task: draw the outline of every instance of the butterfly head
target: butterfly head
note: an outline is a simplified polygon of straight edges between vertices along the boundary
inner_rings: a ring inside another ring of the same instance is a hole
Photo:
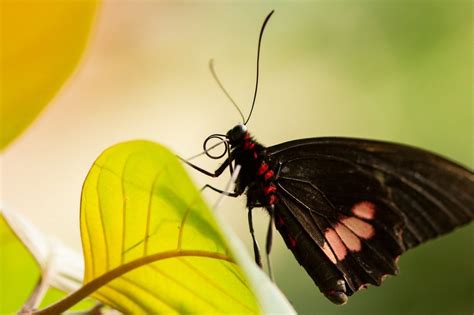
[[[203,144],[204,152],[202,152],[212,159],[219,159],[226,155],[231,149],[231,148],[236,146],[243,142],[246,138],[247,133],[247,127],[243,124],[238,124],[231,129],[225,134],[212,134],[205,139]],[[224,143],[224,150],[219,153],[215,154],[210,151]],[[216,144],[211,145],[210,140],[219,140]]]
[[[235,145],[241,142],[244,138],[247,133],[247,127],[243,124],[238,124],[228,131],[226,135],[230,145]]]

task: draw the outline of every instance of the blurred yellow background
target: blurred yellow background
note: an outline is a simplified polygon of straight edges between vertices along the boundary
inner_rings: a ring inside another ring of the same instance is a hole
[[[104,149],[118,142],[139,138],[161,142],[185,158],[201,151],[203,139],[211,133],[224,133],[239,121],[239,115],[216,85],[208,69],[208,60],[213,57],[217,73],[244,113],[248,112],[253,93],[258,32],[266,14],[275,9],[264,36],[261,58],[261,80],[256,107],[248,128],[263,144],[270,145],[293,139],[322,136],[347,136],[389,140],[424,147],[473,168],[472,37],[472,1],[454,1],[351,1],[230,3],[195,2],[105,1],[99,9],[86,52],[75,73],[29,129],[2,154],[2,201],[6,207],[22,213],[43,231],[54,235],[80,250],[79,205],[81,186],[91,164]],[[326,301],[277,235],[273,255],[276,281],[300,314],[464,314],[473,312],[473,227],[468,227],[409,252],[400,259],[401,275],[387,280],[381,288],[370,288],[353,296],[347,306],[337,307]],[[247,233],[245,199],[227,200],[218,211],[224,211],[250,249],[250,237]],[[189,169],[198,186],[207,183],[222,187],[229,178],[211,180]],[[261,211],[256,217],[258,234],[262,244],[268,217]],[[208,169],[217,168],[215,161],[197,160]],[[206,194],[211,205],[217,196],[211,192]]]

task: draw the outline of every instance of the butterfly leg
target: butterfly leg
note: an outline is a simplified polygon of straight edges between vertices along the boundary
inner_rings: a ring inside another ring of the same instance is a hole
[[[218,169],[213,172],[209,171],[206,170],[194,164],[193,164],[186,160],[178,156],[177,157],[184,163],[205,175],[212,177],[216,177],[220,176],[227,167],[231,167],[231,163],[233,159],[233,157],[229,156],[229,158],[224,161],[222,165],[220,165]]]
[[[270,254],[272,246],[273,235],[274,215],[274,205],[269,205],[271,206],[267,207],[268,211],[269,211],[270,217],[267,233],[266,238],[266,254],[268,269],[268,273],[270,278],[274,283],[274,277],[272,269],[271,258]]]
[[[259,246],[255,237],[253,225],[252,212],[252,208],[249,207],[248,210],[248,222],[249,228],[253,242],[254,255],[256,264],[261,268],[262,268],[262,265],[260,253]]]
[[[208,184],[206,184],[201,188],[201,192],[202,191],[207,188],[210,188],[212,190],[230,197],[237,197],[241,195],[235,192],[230,192],[219,189],[212,186]]]

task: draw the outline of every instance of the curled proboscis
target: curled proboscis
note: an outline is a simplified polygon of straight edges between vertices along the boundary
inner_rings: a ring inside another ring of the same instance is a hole
[[[214,159],[219,159],[225,156],[229,151],[229,147],[228,140],[226,136],[221,134],[215,134],[208,136],[203,143],[203,148],[204,152],[209,158]],[[224,145],[224,150],[219,154],[212,154],[211,152],[212,150],[220,145]],[[215,139],[219,140],[217,143],[210,145],[210,141]]]

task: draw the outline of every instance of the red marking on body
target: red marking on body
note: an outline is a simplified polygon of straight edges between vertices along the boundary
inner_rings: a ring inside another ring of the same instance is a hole
[[[360,240],[352,231],[347,228],[344,224],[339,223],[335,226],[335,230],[338,235],[342,240],[344,244],[350,251],[357,252],[361,250],[362,245]]]
[[[265,180],[267,180],[273,177],[274,176],[274,172],[271,170],[270,170],[266,172],[264,176]]]
[[[257,172],[257,175],[261,175],[265,173],[268,169],[268,164],[267,164],[264,162],[262,162]]]
[[[372,225],[364,221],[354,217],[346,217],[341,220],[341,223],[347,227],[358,236],[364,239],[369,239],[375,235],[375,231]]]
[[[247,132],[245,132],[244,139],[245,140],[249,140],[251,138],[249,133]]]
[[[324,253],[330,260],[333,264],[336,264],[337,262],[336,258],[334,254],[329,246],[327,242],[324,242],[322,249]]]
[[[295,240],[291,235],[289,235],[288,233],[288,238],[290,245],[291,248],[295,248],[297,244],[296,238]]]
[[[268,195],[276,191],[277,188],[276,187],[272,182],[270,185],[266,186],[263,190],[264,194],[267,195]]]
[[[255,143],[251,142],[245,142],[244,145],[244,150],[250,150],[254,148],[255,147]]]
[[[258,156],[257,152],[254,151],[253,156],[255,160],[256,158],[257,160]]]
[[[276,203],[278,199],[275,195],[270,195],[269,199],[268,204],[271,205]]]
[[[343,242],[334,229],[328,228],[325,232],[325,237],[334,252],[336,256],[339,261],[343,260],[347,254],[347,249]]]
[[[278,226],[282,226],[285,225],[285,222],[283,218],[279,216],[276,221],[276,222]]]
[[[375,205],[372,203],[367,201],[363,201],[354,205],[351,210],[353,214],[361,218],[369,220],[373,219],[375,215]]]

